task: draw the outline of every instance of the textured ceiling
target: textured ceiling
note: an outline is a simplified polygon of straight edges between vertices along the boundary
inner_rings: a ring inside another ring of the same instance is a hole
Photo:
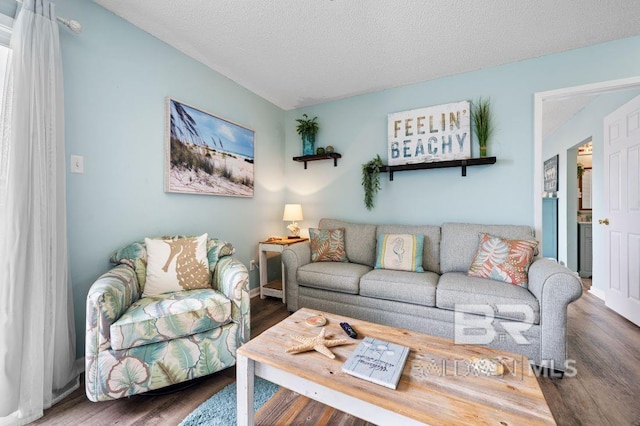
[[[334,0],[94,0],[100,5],[273,103],[286,110],[493,66],[640,34],[640,1],[634,0]]]

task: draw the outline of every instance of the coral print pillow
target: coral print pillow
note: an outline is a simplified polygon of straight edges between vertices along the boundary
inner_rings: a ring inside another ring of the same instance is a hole
[[[378,236],[377,247],[377,257],[375,269],[388,269],[417,272],[424,272],[422,265],[422,259],[424,240],[424,235],[396,234],[383,234]]]
[[[151,296],[165,293],[210,287],[209,272],[206,247],[208,235],[206,233],[198,237],[163,240],[145,238],[145,243],[147,254],[146,282],[144,288],[143,296]]]
[[[331,229],[321,229],[309,228],[310,239],[311,259],[312,262],[348,262],[348,260],[345,249],[344,236],[345,228]]]
[[[504,239],[487,234],[479,234],[480,239],[478,249],[468,273],[469,276],[487,278],[521,286],[526,288],[528,284],[528,270],[534,255],[534,251],[538,244],[536,240],[510,240]]]

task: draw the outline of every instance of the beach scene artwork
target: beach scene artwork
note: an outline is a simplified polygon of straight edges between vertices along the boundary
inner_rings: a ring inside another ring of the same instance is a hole
[[[254,189],[254,131],[167,97],[167,121],[165,187],[166,192],[247,197],[252,197]]]

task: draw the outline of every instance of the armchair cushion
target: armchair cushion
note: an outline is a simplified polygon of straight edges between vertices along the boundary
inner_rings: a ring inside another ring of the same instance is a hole
[[[207,331],[221,326],[231,322],[231,301],[219,292],[211,289],[194,290],[162,294],[143,298],[134,303],[110,328],[111,342],[112,349],[117,350],[125,349],[157,342],[166,341]]]
[[[208,267],[206,247],[207,235],[206,233],[198,237],[164,240],[144,238],[147,252],[147,269],[146,280],[143,297],[153,296],[164,293],[205,288],[211,288],[211,281]]]

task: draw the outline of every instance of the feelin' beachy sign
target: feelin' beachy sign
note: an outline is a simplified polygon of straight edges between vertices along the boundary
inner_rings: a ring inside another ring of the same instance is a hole
[[[470,101],[465,101],[388,114],[388,165],[400,165],[471,158]]]

